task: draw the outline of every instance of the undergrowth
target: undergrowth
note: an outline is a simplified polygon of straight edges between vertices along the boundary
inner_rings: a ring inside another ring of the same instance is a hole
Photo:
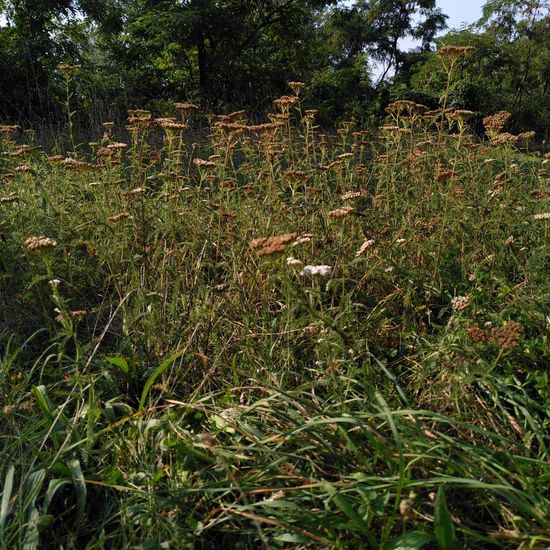
[[[522,153],[520,137],[501,132],[507,115],[485,120],[489,139],[481,141],[468,131],[469,112],[445,109],[429,112],[418,104],[401,101],[388,107],[388,123],[373,133],[344,122],[333,136],[319,133],[313,112],[300,109],[300,83],[294,83],[294,95],[281,98],[268,123],[249,125],[243,112],[210,117],[207,131],[200,131],[203,119],[194,105],[177,104],[177,117],[156,119],[141,109],[130,113],[125,144],[110,122],[98,142],[58,156],[23,142],[19,128],[1,126],[0,303],[0,540],[3,548],[444,548],[545,548],[550,544],[548,331],[550,324],[548,177],[544,157]]]

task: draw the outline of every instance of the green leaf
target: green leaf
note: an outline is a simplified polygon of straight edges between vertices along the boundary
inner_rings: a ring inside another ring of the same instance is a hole
[[[52,420],[54,416],[55,411],[55,407],[49,398],[46,388],[43,384],[39,386],[35,386],[32,388],[32,392],[41,410],[48,420]]]
[[[44,500],[42,506],[43,512],[47,514],[52,501],[57,491],[66,485],[70,484],[70,479],[61,479],[57,478],[49,481],[48,487],[44,496]]]
[[[291,533],[286,533],[279,536],[274,537],[274,540],[281,542],[285,542],[297,544],[311,544],[311,539],[303,535]]]
[[[41,517],[37,509],[33,507],[26,528],[24,540],[22,550],[38,550],[40,540],[39,535],[39,525]]]
[[[141,397],[138,410],[139,412],[143,411],[147,397],[151,388],[155,382],[158,377],[163,374],[166,369],[170,366],[180,357],[185,353],[185,349],[182,349],[169,357],[158,366],[152,373],[147,380],[144,387]]]
[[[6,474],[2,491],[2,497],[0,507],[0,540],[3,540],[4,531],[9,511],[9,504],[11,495],[13,488],[14,475],[15,469],[12,464],[8,469]]]
[[[399,536],[384,547],[384,550],[416,550],[421,548],[425,545],[433,542],[434,538],[431,534],[420,531],[409,531]]]
[[[375,539],[371,533],[367,523],[357,512],[353,506],[353,503],[347,498],[340,493],[333,487],[330,484],[326,483],[325,488],[330,495],[332,495],[332,499],[338,507],[366,537],[373,548],[377,546]]]
[[[438,545],[441,550],[456,550],[456,538],[455,531],[451,516],[447,508],[444,491],[442,485],[440,485],[438,491],[435,503],[434,526],[435,535]]]
[[[85,510],[86,502],[87,490],[83,474],[81,468],[79,460],[73,460],[67,463],[72,475],[72,478],[76,493],[77,507],[77,513],[80,519],[83,517]]]
[[[120,356],[109,356],[111,357],[106,357],[106,359],[109,363],[118,367],[119,367],[123,374],[127,376],[129,374],[130,368],[126,359]]]

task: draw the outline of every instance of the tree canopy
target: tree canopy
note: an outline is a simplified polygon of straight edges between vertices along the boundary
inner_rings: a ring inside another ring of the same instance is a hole
[[[14,121],[59,120],[65,82],[57,68],[60,64],[80,65],[73,102],[92,120],[123,113],[129,107],[158,104],[164,100],[191,99],[211,108],[245,107],[260,114],[274,97],[285,92],[288,80],[303,80],[309,84],[309,100],[330,118],[373,115],[392,96],[411,96],[420,94],[437,103],[443,77],[434,54],[436,40],[442,44],[463,42],[477,47],[476,54],[454,84],[450,98],[456,105],[485,110],[506,107],[524,112],[522,124],[532,120],[537,106],[547,105],[549,65],[549,20],[547,3],[522,0],[488,0],[477,27],[436,38],[446,26],[446,17],[432,0],[357,0],[351,3],[334,0],[3,0],[0,4],[0,96],[0,117]],[[400,44],[406,36],[415,39],[419,46],[414,52],[402,51]],[[382,64],[385,70],[374,76],[374,63]]]

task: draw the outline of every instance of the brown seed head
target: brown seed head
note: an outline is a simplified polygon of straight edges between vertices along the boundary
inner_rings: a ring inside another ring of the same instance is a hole
[[[259,257],[273,254],[284,251],[287,245],[296,240],[299,234],[295,233],[282,234],[282,235],[266,237],[252,240],[249,246]]]
[[[490,335],[493,341],[504,350],[508,350],[516,348],[519,346],[519,342],[523,335],[524,330],[523,326],[520,322],[510,321],[500,327],[492,329]]]

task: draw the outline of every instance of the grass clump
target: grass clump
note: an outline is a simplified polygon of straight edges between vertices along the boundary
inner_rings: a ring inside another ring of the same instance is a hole
[[[0,284],[4,298],[0,308],[1,471],[0,540],[6,548],[183,548],[327,547],[340,548],[545,548],[550,542],[548,440],[549,283],[548,180],[544,159],[520,151],[520,137],[509,138],[493,125],[489,142],[476,139],[466,123],[473,113],[444,109],[429,111],[417,103],[399,101],[389,107],[387,123],[375,134],[343,122],[334,135],[321,134],[312,111],[302,111],[298,95],[281,97],[267,123],[249,124],[243,111],[214,117],[203,132],[196,106],[176,105],[180,118],[156,118],[144,109],[130,112],[125,142],[109,122],[102,140],[67,154],[48,156],[35,146],[18,142],[17,128],[2,126]]]

